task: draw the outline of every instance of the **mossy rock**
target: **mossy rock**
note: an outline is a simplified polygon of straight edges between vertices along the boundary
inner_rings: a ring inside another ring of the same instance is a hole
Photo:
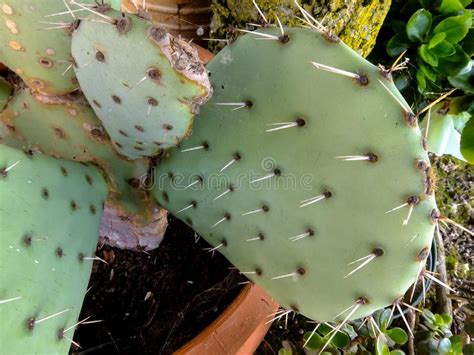
[[[333,33],[338,36],[349,46],[365,57],[370,53],[375,44],[377,36],[390,7],[391,0],[373,1],[375,0],[326,1],[300,0],[301,5]],[[248,23],[265,24],[251,0],[213,0],[211,8],[214,14],[211,25],[211,38],[231,39],[236,36],[236,28],[246,28]],[[277,16],[284,26],[293,27],[300,27],[304,25],[297,17],[302,17],[293,0],[258,0],[258,4],[270,23],[277,24]],[[210,42],[211,49],[219,49],[223,47],[223,42]]]

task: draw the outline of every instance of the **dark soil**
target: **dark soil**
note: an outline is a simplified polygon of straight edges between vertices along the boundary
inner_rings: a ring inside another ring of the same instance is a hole
[[[109,264],[95,263],[82,311],[80,319],[91,316],[91,320],[104,320],[104,322],[79,326],[73,340],[81,345],[81,349],[73,347],[72,351],[77,354],[170,354],[195,336],[208,325],[217,318],[238,293],[241,287],[237,284],[245,280],[217,251],[214,255],[204,250],[210,246],[202,239],[195,241],[197,235],[189,228],[179,221],[170,218],[170,223],[163,242],[158,249],[150,252],[135,252],[105,247],[97,250],[97,255],[105,259]]]

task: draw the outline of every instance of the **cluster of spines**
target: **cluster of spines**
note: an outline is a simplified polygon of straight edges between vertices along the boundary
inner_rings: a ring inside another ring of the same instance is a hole
[[[416,196],[408,194],[401,204],[388,210],[387,214],[403,208],[407,209],[406,217],[400,223],[404,225],[408,224],[415,208],[423,201],[433,197],[434,185],[433,173],[426,158],[420,159],[415,158],[413,164],[414,168],[420,171],[425,190]],[[388,86],[391,82],[391,73],[399,68],[395,66],[389,70],[380,67],[380,78],[376,79],[390,95],[401,106],[401,121],[410,128],[418,129],[418,116],[425,111],[414,114],[398,93]],[[271,206],[263,204],[242,213],[232,213],[224,210],[222,214],[209,224],[208,229],[214,229],[237,217],[241,217],[271,211]],[[354,73],[315,62],[311,62],[314,68],[338,75],[349,77],[357,84],[361,86],[370,86],[370,79],[366,74]],[[372,151],[358,152],[353,155],[337,156],[333,158],[349,162],[364,162],[376,164],[379,160],[387,158]],[[269,124],[270,127],[263,131],[269,133],[289,129],[298,129],[306,126],[307,122],[304,117],[296,117],[296,119]],[[344,277],[349,277],[376,259],[384,255],[383,248],[375,247],[365,256],[349,264],[359,264]],[[338,192],[326,190],[300,201],[299,208],[307,207],[331,198],[333,194],[337,196]],[[232,102],[218,102],[210,103],[219,106],[230,106],[230,112],[245,109],[253,110],[256,102],[246,99]],[[251,32],[259,39],[273,40],[285,44],[291,42],[291,37],[281,27],[281,35],[276,35],[258,32]],[[209,141],[203,140],[200,144],[181,147],[179,152],[190,154],[211,151],[212,147]],[[223,163],[219,173],[226,171],[246,158],[236,151],[227,161]],[[238,193],[238,188],[231,183],[225,186],[223,190],[210,197],[213,201]],[[265,175],[250,181],[251,184],[271,179],[277,179],[282,173],[281,167],[277,167]],[[207,178],[201,174],[196,174],[183,189],[203,186]],[[273,276],[272,279],[277,279],[289,277],[296,279],[305,275],[305,267],[298,267],[295,271],[282,275]],[[179,215],[199,209],[199,202],[194,199],[175,212]],[[292,241],[296,241],[317,235],[314,228],[308,228],[299,234],[288,238]],[[422,270],[426,259],[428,246],[424,246],[415,258],[420,264],[420,270]],[[217,241],[211,251],[227,247],[229,242],[225,237]],[[254,270],[244,271],[244,275],[254,275],[261,276],[265,272],[258,265]],[[249,241],[265,241],[265,234],[261,232],[245,240]],[[437,223],[437,210],[433,209],[426,218],[433,223]],[[161,196],[165,206],[171,201],[168,192],[162,192]],[[357,307],[370,303],[368,299],[363,297],[366,302],[356,302]],[[189,215],[181,217],[189,224],[193,225]],[[175,173],[169,171],[168,175],[172,185]],[[424,138],[420,142],[426,152],[426,142]],[[313,28],[321,31],[320,25],[314,24]],[[429,273],[424,272],[427,278],[433,277]],[[355,309],[349,314],[348,319],[354,313]],[[328,36],[330,40],[335,41],[333,37]],[[417,235],[408,242],[413,242]]]

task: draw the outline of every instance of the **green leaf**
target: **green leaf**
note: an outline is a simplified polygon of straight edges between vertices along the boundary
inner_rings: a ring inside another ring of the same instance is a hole
[[[474,164],[474,120],[472,117],[466,124],[462,132],[461,137],[461,151],[462,155],[470,164]],[[471,333],[473,330],[471,327]]]
[[[354,328],[351,324],[346,324],[340,329],[345,333],[352,339],[356,338],[358,335]]]
[[[440,12],[445,14],[448,13],[455,12],[464,9],[464,5],[462,4],[460,0],[442,0],[440,5],[438,9]]]
[[[419,92],[422,93],[425,91],[427,85],[426,83],[426,79],[424,74],[423,71],[419,70],[416,73],[417,87]]]
[[[320,349],[325,345],[326,341],[319,334],[315,332],[312,336],[310,335],[313,333],[311,332],[307,332],[303,335],[303,339],[305,343],[311,337],[312,338],[308,341],[305,347],[311,350],[316,350]]]
[[[458,44],[455,44],[454,47],[456,51],[453,55],[446,57],[441,57],[437,58],[438,60],[438,67],[434,68],[437,72],[447,76],[456,76],[460,74],[465,70],[470,68],[470,63],[471,59],[462,49]]]
[[[474,61],[471,62],[472,66],[469,72],[455,76],[452,76],[448,77],[448,82],[449,80],[450,84],[457,88],[461,89],[466,92],[470,93],[474,93]]]
[[[471,4],[472,2],[472,0],[461,0],[462,5],[465,7]]]
[[[444,32],[440,32],[433,35],[429,42],[428,48],[430,49],[434,47],[439,43],[441,42],[446,38],[446,34]]]
[[[461,135],[456,128],[455,121],[461,120],[468,121],[471,115],[465,111],[457,115],[449,114],[442,114],[439,110],[444,103],[440,103],[432,108],[428,133],[428,150],[438,156],[448,154],[462,160],[465,160],[461,151]],[[423,313],[430,322],[438,327],[445,325],[445,319],[441,316],[437,314],[433,314],[427,310],[424,310]],[[428,113],[422,122],[421,127],[426,130],[428,122]],[[464,127],[463,132],[467,129]]]
[[[451,354],[457,354],[461,355],[462,353],[462,349],[463,345],[461,336],[457,335],[455,335],[450,337],[451,347]]]
[[[410,18],[407,24],[406,29],[407,35],[410,40],[414,42],[423,41],[424,37],[428,34],[431,28],[432,20],[432,16],[430,12],[424,9],[420,9],[414,13]]]
[[[451,349],[451,343],[449,339],[447,338],[443,338],[439,341],[437,349],[440,355],[443,355],[448,353]]]
[[[278,355],[293,355],[293,353],[292,349],[286,348],[282,348],[278,351]]]
[[[434,82],[437,80],[438,76],[438,74],[433,70],[431,66],[426,65],[421,58],[422,57],[417,58],[417,63],[419,67],[420,70],[422,71],[426,78],[433,82]]]
[[[444,32],[446,35],[446,40],[453,44],[458,42],[464,38],[467,34],[472,24],[472,17],[464,15],[460,15],[456,16],[449,17],[439,23],[433,30],[434,34]]]
[[[381,330],[383,331],[387,329],[389,325],[390,316],[391,314],[391,310],[389,309],[384,309],[383,311],[378,313],[377,315],[377,319],[376,320],[379,325]]]
[[[433,55],[437,57],[445,57],[453,55],[456,51],[453,45],[447,41],[445,40],[428,50]]]
[[[386,334],[397,344],[403,345],[404,344],[408,341],[408,336],[406,332],[401,328],[396,327],[386,331]]]
[[[424,309],[422,314],[425,319],[432,323],[434,323],[435,319],[435,315],[429,310],[428,309]],[[437,108],[433,108],[433,112],[435,109]]]
[[[405,355],[405,353],[401,350],[392,350],[390,353],[390,355]]]
[[[376,355],[389,355],[390,353],[389,349],[387,345],[385,337],[383,335],[379,335],[377,338],[376,345]]]
[[[440,314],[435,314],[435,324],[439,326],[444,325],[445,323],[444,319],[443,318]]]
[[[351,339],[350,338],[346,333],[342,332],[338,332],[334,337],[331,342],[335,347],[339,348],[343,348],[347,346],[350,342]]]
[[[395,35],[388,41],[386,49],[387,50],[387,54],[392,57],[397,57],[407,49],[409,48],[411,44],[408,39],[405,32],[403,32]]]
[[[422,45],[421,45],[419,49],[419,53],[422,59],[427,63],[434,67],[438,66],[438,58],[434,55],[432,54],[428,48],[428,45],[424,44]]]
[[[452,321],[452,317],[450,315],[446,314],[441,314],[441,318],[443,319],[444,323],[444,324],[451,325]],[[462,127],[464,127],[465,123],[464,124]]]
[[[319,332],[324,336],[325,336],[330,333],[333,329],[334,328],[332,328],[327,325],[323,323],[319,327]]]

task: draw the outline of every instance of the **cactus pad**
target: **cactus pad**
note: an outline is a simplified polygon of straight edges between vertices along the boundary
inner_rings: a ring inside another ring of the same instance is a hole
[[[28,86],[39,92],[54,94],[65,94],[78,88],[78,84],[71,66],[71,32],[74,26],[75,19],[68,12],[65,2],[58,0],[42,0],[41,4],[35,0],[2,0],[0,4],[1,21],[0,26],[0,57],[2,62],[22,78]],[[72,4],[68,6],[73,11],[76,18],[80,18],[89,13],[82,8]],[[95,0],[80,0],[81,4],[95,4]],[[62,15],[50,16],[61,13]]]
[[[255,283],[260,284],[281,304],[317,321],[328,321],[362,317],[399,300],[416,279],[431,244],[434,228],[433,220],[435,205],[428,156],[422,145],[422,136],[415,117],[393,84],[388,73],[371,64],[335,38],[307,29],[285,29],[284,35],[274,28],[242,36],[216,56],[208,66],[214,91],[213,99],[203,106],[194,126],[192,137],[176,149],[171,149],[156,170],[154,196],[161,205],[190,225]]]
[[[110,189],[100,234],[108,243],[126,248],[140,247],[146,249],[154,249],[159,245],[166,229],[166,213],[160,211],[144,190],[149,164],[148,159],[128,160],[116,153],[106,132],[83,96],[78,95],[54,96],[32,94],[29,89],[16,91],[8,106],[0,115],[0,142],[18,149],[34,151],[64,159],[95,164],[101,168],[106,175]]]
[[[131,159],[155,155],[163,148],[174,146],[190,134],[194,115],[199,105],[206,101],[210,94],[210,86],[206,71],[197,56],[197,51],[186,42],[175,38],[145,20],[133,15],[125,15],[113,10],[106,13],[110,23],[87,21],[83,21],[73,35],[72,51],[75,63],[76,74],[85,95],[103,124],[119,152]],[[125,53],[134,53],[133,59]]]
[[[100,173],[96,168],[34,154],[30,156],[19,150],[0,145],[0,228],[2,232],[0,243],[0,271],[3,279],[0,288],[0,317],[3,323],[0,339],[3,353],[10,354],[67,354],[75,328],[62,332],[77,322],[88,282],[96,247],[103,203],[106,195],[107,187]]]

